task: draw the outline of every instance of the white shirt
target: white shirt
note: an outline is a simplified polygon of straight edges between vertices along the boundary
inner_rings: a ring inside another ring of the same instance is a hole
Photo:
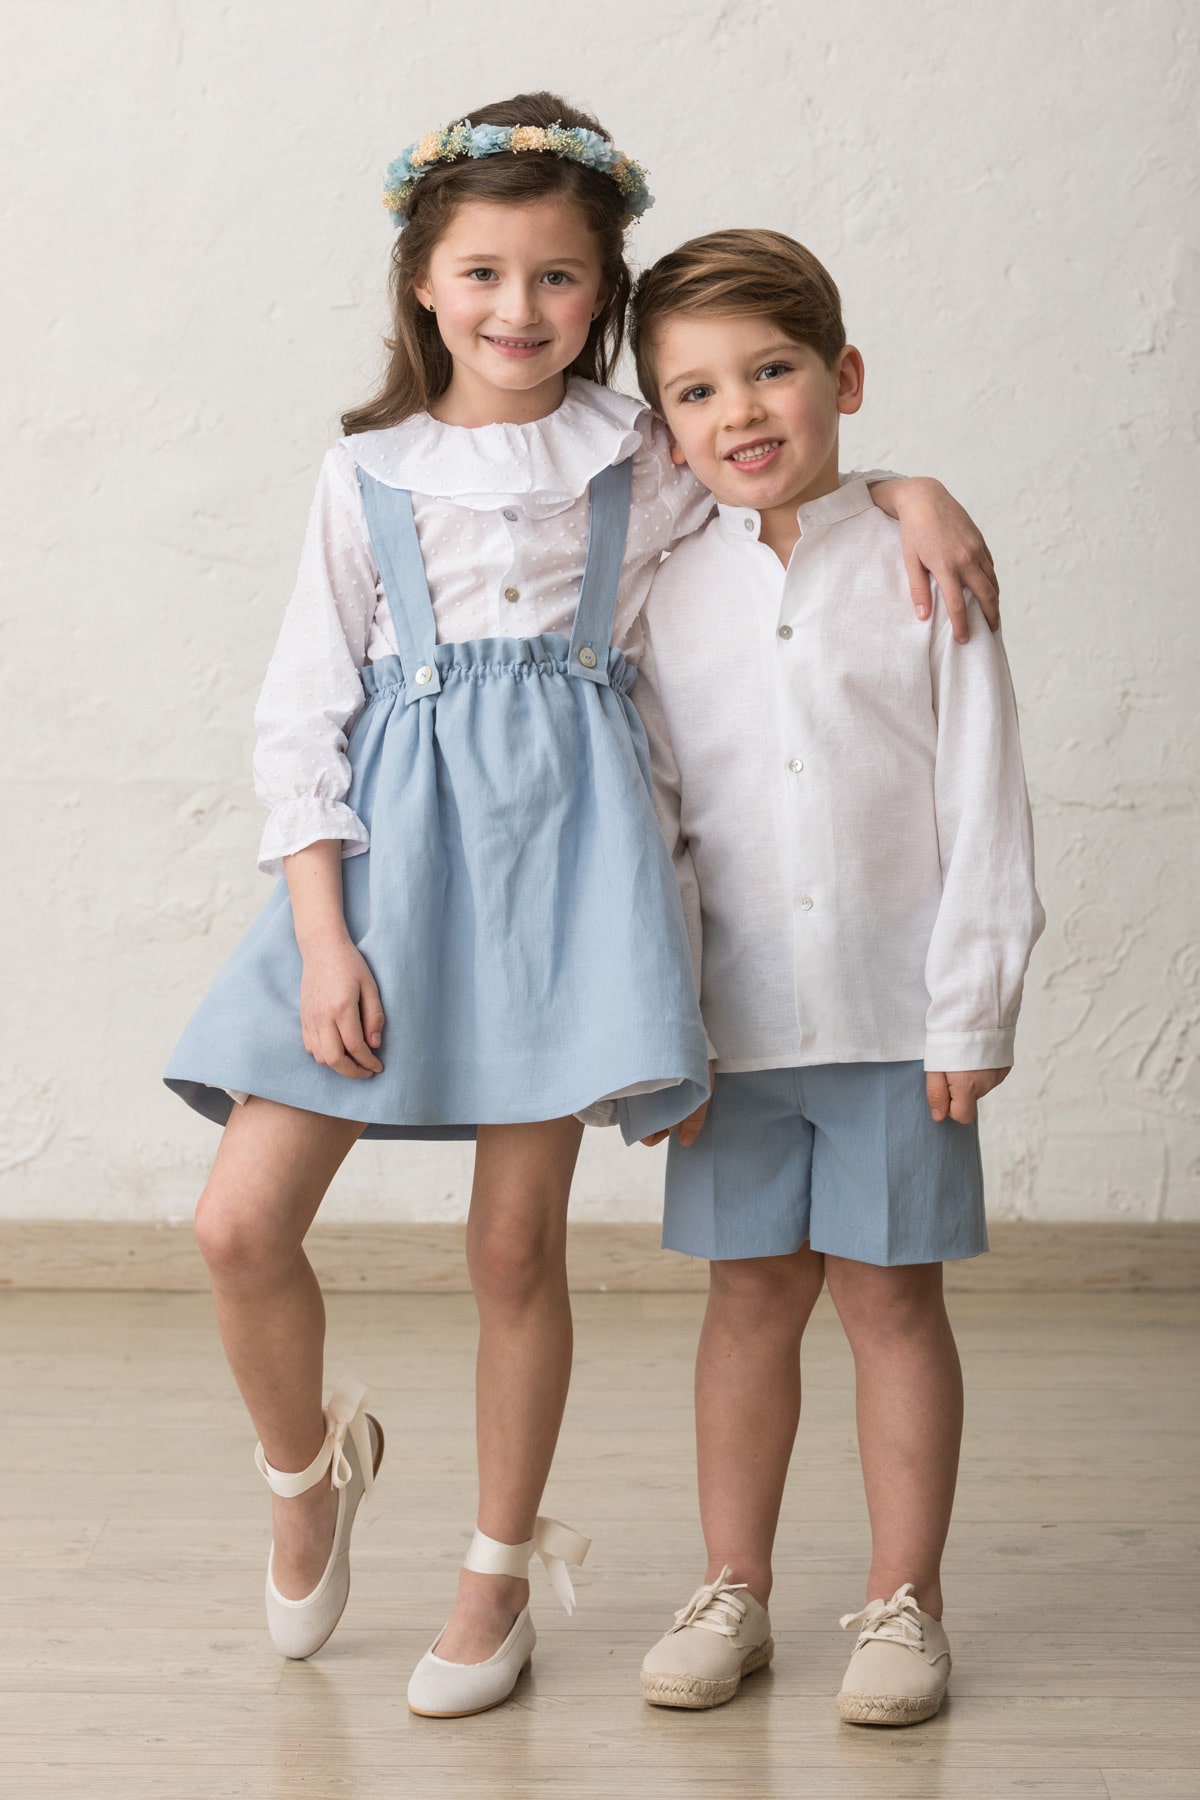
[[[940,594],[930,621],[918,621],[911,605],[896,524],[873,506],[865,481],[853,480],[799,509],[801,533],[787,568],[760,538],[759,514],[728,506],[671,554],[658,573],[644,614],[646,641],[635,696],[652,740],[657,805],[675,856],[691,931],[702,938],[701,1010],[723,1072],[826,1063],[919,1059],[940,1071],[1009,1066],[1025,968],[1045,919],[1034,888],[1032,834],[1012,689],[1003,645],[972,608],[970,642],[956,645]]]
[[[641,609],[663,551],[704,522],[713,510],[713,498],[690,473],[671,463],[666,430],[641,402],[581,379],[571,379],[562,405],[547,417],[526,425],[451,426],[420,413],[391,428],[343,439],[327,453],[321,470],[295,587],[256,708],[255,788],[269,811],[258,866],[278,876],[283,858],[322,838],[341,838],[346,856],[368,849],[368,832],[345,801],[350,782],[346,738],[366,700],[359,673],[364,663],[397,653],[392,621],[366,528],[357,473],[359,467],[389,485],[409,488],[440,642],[571,631],[584,570],[590,515],[587,485],[605,466],[633,458],[631,513],[612,640],[636,667],[642,654]]]

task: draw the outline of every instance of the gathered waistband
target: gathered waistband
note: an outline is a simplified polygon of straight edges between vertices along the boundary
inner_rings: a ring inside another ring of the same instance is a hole
[[[570,677],[568,639],[561,634],[549,633],[530,638],[495,638],[438,644],[432,654],[443,686],[450,679],[480,681],[492,678],[530,679],[551,676]],[[360,675],[368,698],[406,685],[400,657],[391,654],[364,665]],[[614,646],[609,648],[607,669],[610,687],[623,695],[628,693],[636,682],[637,671]]]

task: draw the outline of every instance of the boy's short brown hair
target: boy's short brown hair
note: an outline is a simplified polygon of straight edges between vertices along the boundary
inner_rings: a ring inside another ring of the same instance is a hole
[[[768,229],[729,229],[694,238],[658,260],[638,279],[633,298],[632,344],[641,391],[655,411],[662,410],[653,357],[655,329],[667,317],[680,313],[767,317],[790,338],[814,349],[831,369],[846,342],[839,291],[825,268],[805,247],[784,234]]]

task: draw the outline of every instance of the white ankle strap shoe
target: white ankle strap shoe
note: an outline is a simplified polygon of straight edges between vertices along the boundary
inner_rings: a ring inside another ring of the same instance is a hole
[[[411,1711],[425,1717],[456,1718],[488,1710],[507,1699],[530,1660],[537,1640],[528,1605],[519,1614],[504,1642],[490,1658],[475,1664],[452,1663],[435,1654],[441,1636],[419,1662],[408,1684],[408,1703]],[[567,1565],[581,1566],[590,1547],[590,1540],[555,1520],[538,1516],[533,1537],[521,1545],[506,1545],[476,1530],[462,1567],[475,1572],[524,1578],[535,1553],[543,1563],[553,1588],[569,1617],[575,1609],[575,1596]]]
[[[334,1388],[324,1409],[326,1436],[319,1453],[305,1470],[293,1474],[276,1470],[267,1462],[260,1443],[256,1448],[255,1463],[275,1495],[292,1499],[314,1487],[332,1467],[331,1483],[339,1498],[332,1545],[321,1579],[309,1595],[295,1601],[279,1593],[272,1578],[274,1545],[269,1553],[266,1584],[266,1608],[269,1631],[275,1647],[288,1659],[305,1659],[319,1650],[332,1634],[345,1608],[350,1586],[349,1545],[354,1518],[363,1495],[371,1490],[383,1456],[384,1434],[377,1420],[365,1411],[366,1385],[352,1378],[343,1378]]]

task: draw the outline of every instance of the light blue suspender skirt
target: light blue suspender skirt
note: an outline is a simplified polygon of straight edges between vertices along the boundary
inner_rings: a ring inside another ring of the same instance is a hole
[[[631,463],[625,460],[593,479],[587,561],[571,639],[559,634],[439,644],[409,494],[359,472],[366,517],[400,652],[363,668],[367,703],[348,739],[352,781],[347,800],[370,831],[370,850],[341,863],[346,925],[378,982],[386,1020],[378,1075],[354,1082],[315,1062],[303,1049],[299,1018],[300,958],[284,879],[219,974],[170,1059],[166,1084],[203,1115],[224,1124],[236,1090],[365,1124],[368,1138],[469,1138],[479,1123],[538,1121],[579,1112],[601,1098],[640,1088],[619,1103],[627,1141],[682,1120],[707,1093],[706,1049],[676,878],[653,812],[647,740],[629,695],[637,674],[610,643],[630,505]]]

